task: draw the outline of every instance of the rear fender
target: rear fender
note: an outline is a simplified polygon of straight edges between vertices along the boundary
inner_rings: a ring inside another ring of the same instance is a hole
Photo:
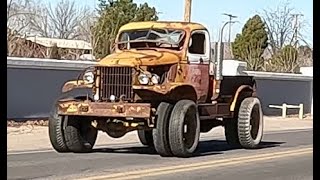
[[[241,85],[237,90],[234,95],[233,98],[232,102],[230,106],[230,111],[233,112],[234,112],[236,105],[239,100],[240,95],[239,97],[239,95],[244,92],[247,91],[251,92],[253,94],[250,96],[255,95],[255,90],[256,92],[255,84],[253,87],[249,85]]]

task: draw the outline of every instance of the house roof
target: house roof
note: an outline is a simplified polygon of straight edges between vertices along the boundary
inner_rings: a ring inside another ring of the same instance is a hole
[[[42,45],[46,47],[51,47],[56,43],[58,48],[75,49],[80,49],[87,50],[91,50],[92,48],[91,44],[85,41],[81,40],[77,40],[59,39],[55,38],[37,37],[27,37],[27,40],[29,40],[35,43]]]

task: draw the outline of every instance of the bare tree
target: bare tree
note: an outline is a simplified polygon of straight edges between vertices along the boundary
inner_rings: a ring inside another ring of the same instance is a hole
[[[8,0],[7,3],[7,55],[11,55],[20,50],[19,42],[18,41],[20,37],[28,32],[28,27],[30,24],[27,17],[35,14],[31,11],[30,12],[30,8],[32,5],[33,1],[29,0]]]
[[[85,22],[90,22],[91,10],[87,7],[78,7],[75,5],[75,1],[61,0],[55,7],[50,4],[46,6],[40,5],[33,7],[33,11],[36,12],[36,16],[30,17],[30,24],[31,24],[30,28],[34,34],[46,37],[52,37],[64,39],[78,39],[86,34],[86,36],[89,37],[91,36],[85,32],[79,31],[85,29]]]
[[[313,66],[313,52],[312,48],[311,48],[307,45],[305,46],[301,46],[297,49],[298,51],[298,57],[297,57],[299,65],[302,66]]]
[[[63,0],[59,2],[55,8],[52,8],[50,4],[49,5],[48,11],[48,15],[52,24],[54,28],[54,36],[55,36],[62,39],[74,39],[77,35],[75,31],[76,27],[80,24],[79,23],[78,19],[82,19],[81,15],[79,11],[80,10],[75,7],[75,2],[71,2]]]
[[[24,34],[26,30],[25,30],[29,25],[30,24],[27,18],[25,17],[28,15],[34,15],[34,14],[31,10],[30,12],[30,8],[32,5],[32,1],[30,0],[8,0],[7,3],[7,28],[11,30],[11,32],[15,31],[15,32],[20,34]]]
[[[79,36],[75,39],[79,39],[87,41],[92,43],[92,28],[95,24],[97,22],[98,18],[95,13],[95,12],[89,9],[90,8],[84,8],[86,9],[84,13],[85,13],[85,15],[82,21],[81,20],[77,29]]]
[[[263,17],[264,21],[266,22],[267,30],[269,38],[269,42],[272,51],[271,54],[275,54],[276,53],[282,48],[286,45],[290,45],[294,44],[295,31],[294,22],[295,24],[294,13],[294,9],[290,7],[288,2],[284,2],[286,3],[281,4],[275,9],[268,9],[264,10]],[[299,21],[297,26],[296,27],[296,28],[301,29],[305,25],[305,21]],[[297,36],[300,40],[304,41],[304,38],[298,30]]]
[[[28,18],[30,22],[29,33],[35,35],[45,37],[53,37],[54,35],[54,30],[49,17],[48,15],[48,11],[47,7],[43,4],[42,3],[38,3],[38,4],[32,7],[31,7],[33,12],[35,12],[35,15],[31,16],[28,17]]]

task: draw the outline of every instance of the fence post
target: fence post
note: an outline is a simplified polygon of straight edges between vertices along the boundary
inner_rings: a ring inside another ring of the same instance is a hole
[[[286,118],[286,113],[287,115],[286,111],[287,113],[287,105],[288,104],[284,103],[282,105],[282,118]]]
[[[299,104],[299,119],[303,119],[303,111],[304,113],[303,108],[303,104]]]

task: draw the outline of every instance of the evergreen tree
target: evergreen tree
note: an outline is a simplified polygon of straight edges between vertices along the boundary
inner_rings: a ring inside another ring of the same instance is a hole
[[[236,59],[242,60],[247,62],[248,70],[261,70],[263,67],[264,61],[262,57],[261,57],[264,51],[268,45],[267,43],[268,39],[265,23],[262,21],[259,15],[255,15],[247,21],[242,30],[242,33],[237,35],[234,42],[232,44],[232,48],[233,54]]]

